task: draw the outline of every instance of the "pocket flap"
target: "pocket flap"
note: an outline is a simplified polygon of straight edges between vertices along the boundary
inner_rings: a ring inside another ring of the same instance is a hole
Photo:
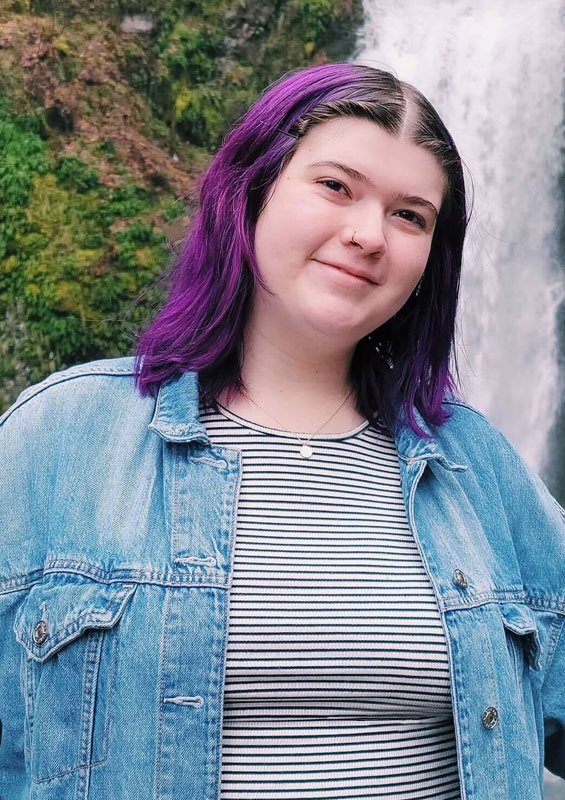
[[[504,627],[513,633],[519,636],[523,636],[524,652],[530,667],[536,670],[541,669],[541,655],[542,649],[535,617],[530,608],[524,604],[520,603],[505,602],[500,604],[500,609],[502,614]]]
[[[135,590],[136,584],[118,583],[104,584],[75,575],[66,574],[49,574],[32,587],[17,613],[14,624],[14,630],[17,640],[36,661],[43,662],[71,641],[78,637],[88,628],[112,628],[121,616],[128,600]]]

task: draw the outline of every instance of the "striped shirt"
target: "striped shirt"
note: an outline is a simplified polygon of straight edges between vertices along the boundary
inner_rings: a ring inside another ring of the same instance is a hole
[[[391,800],[459,800],[460,792],[445,636],[434,594],[406,517],[394,440],[380,427],[376,430],[366,422],[348,433],[317,435],[311,439],[314,455],[308,460],[299,455],[300,442],[287,432],[256,425],[219,406],[199,410],[212,444],[241,450],[242,476],[237,511],[233,577],[230,599],[222,741],[221,800],[338,800],[380,798]]]

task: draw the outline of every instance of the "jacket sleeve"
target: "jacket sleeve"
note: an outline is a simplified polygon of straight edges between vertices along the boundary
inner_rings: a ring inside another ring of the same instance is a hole
[[[501,445],[499,456],[502,460],[504,480],[502,490],[504,501],[514,540],[519,550],[524,587],[531,607],[535,609],[543,650],[543,679],[542,686],[543,726],[545,750],[545,765],[548,770],[565,779],[565,521],[565,511],[553,496],[537,473],[527,464],[501,434],[498,438]]]
[[[565,779],[565,615],[561,615],[556,620],[551,630],[550,643],[551,651],[548,656],[550,660],[543,686],[544,723],[545,733],[545,766],[553,773]]]
[[[530,483],[522,501],[522,529],[532,542],[532,548],[529,554],[530,562],[537,565],[537,582],[533,583],[533,574],[529,579],[529,592],[533,606],[539,609],[537,614],[546,651],[544,659],[545,671],[542,687],[543,718],[545,747],[544,764],[549,771],[565,779],[565,526],[565,511],[549,491],[539,476],[521,461],[522,467]],[[545,597],[541,602],[536,603],[537,586],[543,586]]]
[[[489,443],[493,477],[501,497],[515,547],[519,557],[523,583],[529,605],[535,612],[542,649],[541,697],[543,714],[542,727],[545,766],[551,772],[565,779],[565,511],[536,472],[529,466],[499,429],[490,424],[481,441]]]
[[[539,476],[520,460],[521,467],[528,481],[521,504],[517,506],[521,511],[521,529],[531,542],[531,549],[528,555],[531,564],[537,565],[535,584],[533,575],[526,581],[526,587],[535,608],[537,584],[543,586],[546,600],[552,611],[540,609],[537,614],[546,651],[544,660],[545,672],[542,687],[543,720],[544,732],[544,764],[549,771],[565,779],[565,548],[565,511],[549,491]]]
[[[24,739],[26,704],[20,673],[22,654],[13,629],[16,614],[32,585],[41,578],[43,561],[41,536],[47,511],[49,478],[44,468],[47,461],[44,448],[46,436],[43,424],[46,420],[41,403],[21,403],[22,394],[18,400],[0,419],[0,631],[0,719],[1,723],[0,762],[0,798],[23,798],[28,796],[29,788],[25,762],[26,743]]]

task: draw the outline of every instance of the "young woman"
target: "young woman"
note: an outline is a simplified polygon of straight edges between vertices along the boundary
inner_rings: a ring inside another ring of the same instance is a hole
[[[66,369],[25,390],[0,422],[4,470],[1,487],[0,610],[4,633],[0,646],[0,796],[41,799],[345,800],[349,798],[503,800],[543,798],[543,765],[565,778],[565,512],[488,419],[459,399],[450,369],[466,214],[462,167],[455,145],[434,109],[416,89],[385,72],[354,64],[325,64],[287,75],[266,90],[227,136],[200,183],[200,205],[176,265],[168,302],[139,340],[137,357],[99,361]]]

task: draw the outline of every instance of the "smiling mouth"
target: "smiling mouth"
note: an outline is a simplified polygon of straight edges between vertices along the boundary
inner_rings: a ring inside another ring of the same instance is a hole
[[[334,270],[335,270],[343,275],[347,276],[353,281],[370,285],[374,285],[375,282],[363,276],[359,276],[347,270],[332,264],[321,261],[317,262]]]

